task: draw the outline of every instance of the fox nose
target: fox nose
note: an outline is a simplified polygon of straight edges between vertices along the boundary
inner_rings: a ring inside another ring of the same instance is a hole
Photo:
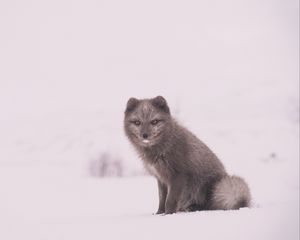
[[[146,133],[145,133],[142,135],[144,139],[147,139],[148,138],[148,134]]]

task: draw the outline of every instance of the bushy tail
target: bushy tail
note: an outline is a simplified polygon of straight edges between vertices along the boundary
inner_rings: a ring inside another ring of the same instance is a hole
[[[215,186],[212,193],[211,205],[211,209],[229,210],[230,209],[238,209],[242,207],[250,207],[251,196],[249,188],[246,182],[242,178],[235,176],[226,176],[219,181]]]

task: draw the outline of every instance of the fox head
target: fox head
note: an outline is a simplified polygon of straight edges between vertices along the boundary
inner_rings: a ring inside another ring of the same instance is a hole
[[[170,123],[171,117],[169,108],[167,103],[165,99],[161,96],[156,97],[151,99],[145,99],[139,100],[135,98],[131,98],[128,100],[125,112],[124,124],[125,132],[130,141],[138,146],[145,147],[149,147],[158,144],[163,137],[166,130],[170,127]]]

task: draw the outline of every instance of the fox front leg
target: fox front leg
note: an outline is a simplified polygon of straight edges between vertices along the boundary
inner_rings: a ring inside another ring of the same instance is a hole
[[[159,207],[156,213],[156,214],[160,214],[165,213],[165,206],[167,194],[167,186],[161,182],[162,181],[157,180],[158,184],[159,200]]]
[[[165,206],[165,213],[167,214],[171,214],[176,212],[177,208],[177,204],[180,198],[184,183],[183,179],[180,177],[174,177],[168,187],[168,191]]]

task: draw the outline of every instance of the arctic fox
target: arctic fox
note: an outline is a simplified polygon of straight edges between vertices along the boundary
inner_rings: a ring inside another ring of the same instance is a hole
[[[161,95],[152,99],[145,99],[139,100],[135,98],[131,98],[128,100],[125,112],[124,125],[125,132],[128,138],[139,154],[143,162],[146,169],[157,179],[159,195],[159,206],[156,214],[169,214],[181,211],[218,210],[238,209],[242,207],[249,207],[251,198],[249,189],[246,183],[242,178],[235,176],[229,176],[226,172],[223,165],[217,157],[207,146],[188,130],[180,125],[172,118],[167,102]]]

